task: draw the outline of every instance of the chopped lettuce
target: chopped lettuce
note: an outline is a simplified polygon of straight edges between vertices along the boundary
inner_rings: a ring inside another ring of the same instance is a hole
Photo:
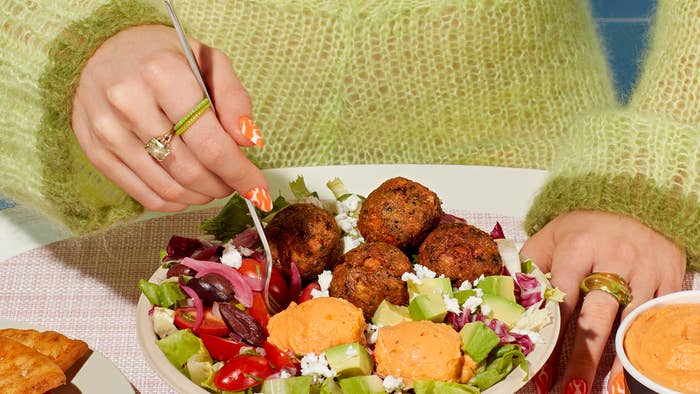
[[[504,378],[518,365],[526,372],[526,379],[529,370],[525,356],[522,352],[519,345],[511,344],[506,344],[498,348],[493,359],[482,369],[478,371],[468,383],[477,386],[480,390],[484,390],[492,386],[500,381]]]
[[[437,394],[447,392],[457,394],[479,394],[480,392],[479,388],[468,384],[462,384],[454,382],[450,382],[422,379],[418,379],[414,381],[414,392],[417,394]]]
[[[202,353],[208,354],[200,338],[194,334],[188,329],[180,330],[156,342],[158,346],[172,364],[182,372],[185,373],[188,360],[193,356]]]
[[[213,384],[213,377],[217,369],[216,369],[210,356],[204,348],[203,350],[189,358],[186,364],[186,369],[191,380],[198,385],[209,389],[216,392],[220,390]]]
[[[309,191],[305,183],[303,176],[299,175],[295,181],[289,182],[290,189],[293,193],[294,197],[300,200],[305,199],[309,197],[313,197],[318,198],[318,193]]]
[[[167,281],[160,284],[151,283],[143,279],[139,280],[139,287],[143,293],[153,305],[169,308],[173,306],[178,306],[188,298],[182,291],[176,282]]]
[[[556,302],[562,302],[564,301],[565,293],[559,289],[557,288],[549,288],[549,287],[545,289],[544,295],[544,299]]]

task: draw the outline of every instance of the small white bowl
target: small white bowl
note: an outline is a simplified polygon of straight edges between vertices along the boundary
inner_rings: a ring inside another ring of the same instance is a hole
[[[658,306],[678,304],[696,304],[700,303],[700,290],[691,290],[672,293],[651,300],[641,305],[629,314],[621,323],[617,331],[615,339],[615,350],[624,368],[627,385],[632,394],[645,394],[649,393],[670,394],[683,394],[679,392],[663,386],[655,382],[643,375],[640,371],[635,368],[627,357],[624,348],[624,337],[629,327],[636,317],[645,311]]]

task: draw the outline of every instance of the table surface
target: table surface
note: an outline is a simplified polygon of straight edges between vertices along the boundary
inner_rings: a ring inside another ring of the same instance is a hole
[[[194,236],[202,235],[197,229],[202,219],[213,216],[218,208],[207,208],[169,216],[156,215],[88,237],[70,238],[68,233],[40,216],[20,206],[0,210],[0,265],[5,283],[0,287],[0,318],[54,330],[86,341],[92,349],[106,356],[127,378],[139,393],[167,393],[173,391],[148,365],[137,343],[135,327],[135,309],[140,294],[137,285],[138,279],[149,278],[158,266],[158,254],[171,235]],[[499,220],[507,236],[520,243],[525,240],[521,219],[537,187],[544,181],[546,174],[540,171],[442,166],[383,166],[368,174],[362,170],[363,179],[355,179],[352,174],[359,170],[355,167],[326,167],[267,171],[268,180],[272,186],[283,184],[303,173],[311,190],[321,190],[327,180],[337,176],[344,180],[350,190],[366,194],[367,186],[376,187],[377,181],[399,174],[411,174],[410,178],[431,186],[441,197],[446,210],[462,214],[471,223],[488,230]],[[493,184],[492,193],[480,196],[458,193],[464,186],[455,185],[455,175]],[[700,275],[687,274],[683,288],[700,288]],[[600,363],[604,366],[611,366],[614,354],[610,343]],[[602,372],[596,379],[593,392],[603,392],[605,376]],[[565,341],[562,360],[564,366],[571,343]],[[535,390],[529,385],[520,391],[528,393]],[[504,201],[515,198],[516,202],[504,205]],[[518,191],[508,195],[507,190]]]

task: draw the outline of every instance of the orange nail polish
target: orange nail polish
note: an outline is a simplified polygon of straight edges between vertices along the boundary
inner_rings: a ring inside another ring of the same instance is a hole
[[[588,394],[588,385],[586,381],[582,379],[578,378],[573,378],[575,379],[570,380],[565,389],[565,394]]]
[[[260,187],[257,187],[246,193],[245,197],[249,200],[259,209],[265,212],[271,211],[273,207],[273,202],[270,196],[266,190]]]
[[[239,120],[239,127],[242,135],[259,147],[264,147],[264,142],[261,131],[257,127],[251,118],[247,116],[242,116]]]
[[[626,388],[626,383],[625,379],[624,372],[619,372],[609,381],[608,386],[608,394],[624,394],[628,392]]]

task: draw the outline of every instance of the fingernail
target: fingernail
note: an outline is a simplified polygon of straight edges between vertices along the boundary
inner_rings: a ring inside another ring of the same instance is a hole
[[[625,379],[624,372],[619,372],[612,378],[608,384],[608,394],[626,394],[626,383]]]
[[[588,392],[587,382],[584,380],[579,378],[575,378],[570,380],[565,389],[565,394],[587,394]]]
[[[239,127],[242,134],[246,138],[252,142],[256,145],[260,147],[264,147],[264,141],[262,137],[262,133],[251,118],[247,116],[242,116],[239,120]]]
[[[537,373],[533,378],[537,394],[545,394],[549,393],[551,387],[556,377],[555,362],[554,364],[553,359],[550,358],[541,369]]]
[[[560,360],[560,347],[557,346],[547,361],[534,377],[535,387],[537,394],[545,394],[549,393],[552,386],[557,378]]]
[[[256,187],[248,192],[245,196],[250,201],[259,209],[265,212],[271,211],[273,207],[273,202],[270,196],[266,190],[260,187]]]

